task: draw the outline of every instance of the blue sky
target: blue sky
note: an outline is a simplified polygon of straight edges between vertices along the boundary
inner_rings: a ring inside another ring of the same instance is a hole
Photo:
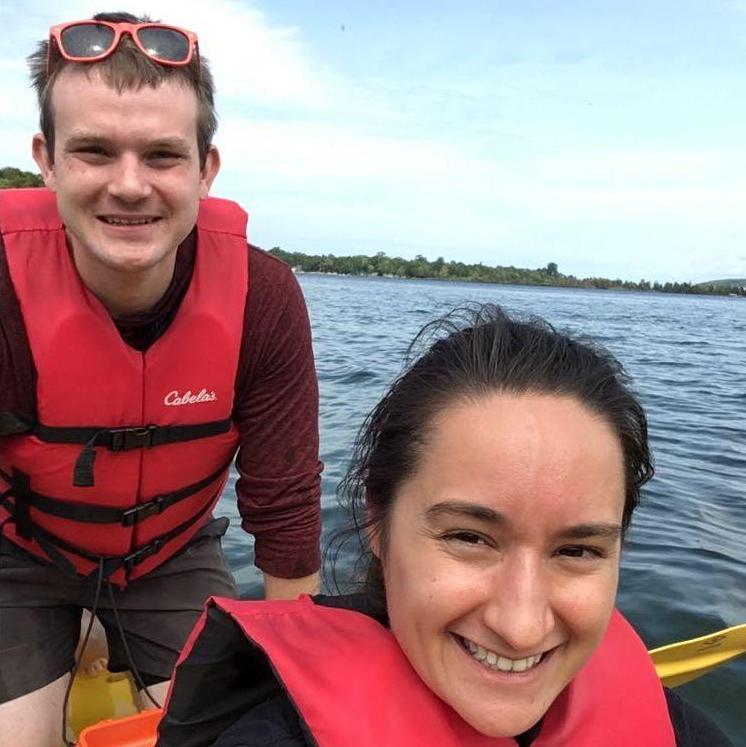
[[[698,280],[746,275],[746,1],[739,0],[618,2],[506,0],[363,3],[300,0],[184,2],[158,0],[129,9],[194,29],[217,77],[220,124],[216,140],[224,162],[213,193],[235,199],[251,211],[250,233],[254,243],[313,253],[386,253],[532,267],[555,261],[564,273],[653,280]],[[52,23],[86,17],[108,6],[70,0],[61,18],[58,2],[0,0],[0,82],[0,164],[31,168],[30,139],[37,126],[35,102],[27,83],[24,57]]]

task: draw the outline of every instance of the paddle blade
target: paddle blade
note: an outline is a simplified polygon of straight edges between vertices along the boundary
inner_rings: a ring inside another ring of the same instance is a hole
[[[659,676],[665,686],[676,687],[692,680],[737,657],[746,653],[746,623],[691,640],[671,644],[651,650],[650,653]]]

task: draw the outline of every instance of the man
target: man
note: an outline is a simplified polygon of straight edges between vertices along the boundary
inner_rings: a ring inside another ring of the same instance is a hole
[[[94,608],[107,631],[111,670],[131,669],[155,701],[161,703],[178,653],[207,596],[236,594],[219,546],[228,520],[210,518],[236,450],[238,504],[244,529],[256,536],[256,565],[264,571],[266,597],[283,598],[317,590],[320,513],[316,383],[307,315],[299,287],[288,267],[245,242],[246,216],[235,204],[206,197],[221,163],[212,141],[215,125],[212,78],[193,33],[119,13],[55,27],[29,61],[41,108],[41,132],[33,137],[33,153],[48,190],[0,191],[0,747],[57,745],[82,608]]]

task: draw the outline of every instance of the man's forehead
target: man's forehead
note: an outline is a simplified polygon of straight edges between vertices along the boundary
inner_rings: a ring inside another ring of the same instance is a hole
[[[134,109],[141,118],[161,117],[166,125],[177,128],[182,121],[184,126],[190,127],[196,120],[198,112],[198,100],[195,92],[178,78],[158,81],[154,86],[147,83],[134,83],[130,86],[121,87],[112,82],[97,69],[80,66],[63,69],[55,81],[51,94],[51,107],[55,122],[62,115],[72,129],[75,121],[98,115],[102,117],[115,115],[119,110],[126,116],[128,109]]]
[[[57,135],[67,141],[71,138],[98,140],[124,137],[133,143],[152,143],[158,141],[180,140],[190,148],[197,146],[198,104],[196,94],[179,80],[165,79],[154,87],[147,84],[137,87],[121,89],[109,83],[101,73],[94,70],[78,70],[61,71],[52,92],[51,111]]]
[[[179,77],[165,77],[152,83],[134,78],[128,79],[121,76],[116,77],[105,72],[102,65],[77,63],[72,63],[65,66],[58,74],[53,83],[52,96],[59,87],[80,86],[89,86],[93,88],[109,89],[113,93],[123,96],[135,94],[141,91],[159,91],[163,89],[183,90],[192,94],[196,104],[197,94],[184,79]]]

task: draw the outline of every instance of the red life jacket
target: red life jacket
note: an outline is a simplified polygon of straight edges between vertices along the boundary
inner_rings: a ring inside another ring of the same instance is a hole
[[[168,330],[143,353],[126,346],[106,308],[83,284],[70,257],[54,194],[44,189],[0,191],[0,223],[11,280],[21,309],[37,375],[37,425],[32,433],[4,438],[0,450],[0,522],[7,537],[28,552],[85,575],[104,565],[105,575],[120,585],[150,571],[176,553],[203,526],[220,494],[239,439],[231,418],[248,283],[247,214],[234,203],[210,198],[201,202],[197,224],[197,251],[191,284]]]
[[[295,601],[250,602],[213,598],[191,635],[179,659],[161,727],[162,735],[181,720],[187,730],[198,720],[192,703],[215,702],[217,712],[226,701],[220,692],[220,672],[205,668],[219,647],[219,641],[230,638],[224,627],[206,636],[220,612],[228,615],[239,626],[255,657],[258,650],[267,660],[319,747],[464,747],[516,747],[515,739],[487,737],[472,728],[424,684],[410,664],[390,631],[368,616],[355,611],[322,606],[305,597]],[[545,714],[540,732],[531,747],[675,747],[675,738],[662,686],[642,641],[618,611],[614,612],[600,647]],[[252,666],[241,670],[241,659],[231,661],[221,653],[226,673],[234,666],[243,680],[267,667],[251,659]],[[190,702],[188,687],[199,687],[201,682],[208,683],[210,692],[198,691]],[[241,687],[238,680],[228,685],[232,695]]]

